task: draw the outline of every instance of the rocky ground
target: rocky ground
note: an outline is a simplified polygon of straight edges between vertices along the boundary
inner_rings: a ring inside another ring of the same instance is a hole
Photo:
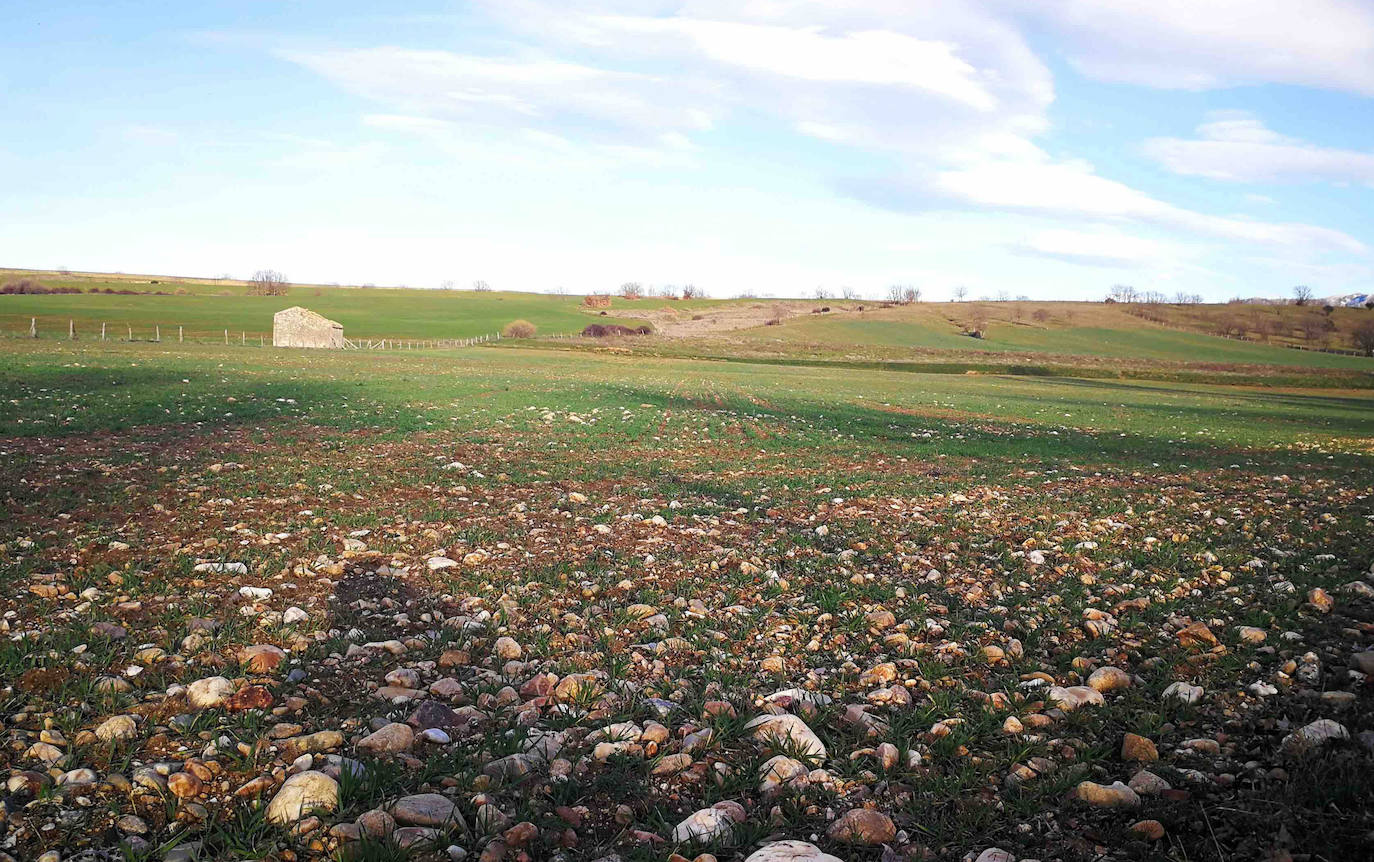
[[[807,484],[816,467],[774,450],[698,451],[688,438],[661,442],[656,452],[564,451],[520,432],[472,444],[434,433],[394,439],[297,427],[202,436],[112,435],[6,441],[7,455],[24,459],[3,532],[0,860],[387,859],[855,860],[1352,859],[1374,855],[1374,600],[1368,479],[1246,471],[1022,470],[980,481],[965,463],[892,460],[889,487]],[[641,455],[670,473],[622,477],[603,467]],[[874,465],[830,461],[824,471],[842,476]]]

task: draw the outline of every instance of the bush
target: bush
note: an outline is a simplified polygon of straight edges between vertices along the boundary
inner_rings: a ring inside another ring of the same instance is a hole
[[[582,336],[587,337],[593,337],[597,338],[619,336],[646,335],[653,333],[652,327],[645,324],[632,328],[617,324],[592,324],[583,329]]]
[[[523,319],[519,319],[507,324],[502,331],[502,336],[508,338],[530,338],[534,337],[537,331],[535,325]]]
[[[6,283],[0,290],[0,294],[11,295],[41,295],[64,294],[79,294],[83,292],[81,288],[68,286],[46,287],[35,280],[26,278]]]

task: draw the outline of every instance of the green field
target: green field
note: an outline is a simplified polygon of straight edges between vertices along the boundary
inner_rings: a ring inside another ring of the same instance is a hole
[[[1338,388],[1329,368],[1306,370],[1323,388],[1221,385],[1096,377],[902,372],[843,363],[842,337],[862,356],[918,325],[811,317],[707,338],[641,340],[734,352],[724,360],[648,355],[636,339],[390,351],[279,350],[229,345],[0,338],[0,685],[8,840],[18,859],[89,851],[160,862],[169,847],[193,848],[201,860],[583,860],[746,859],[770,840],[803,839],[848,862],[958,861],[999,847],[1018,859],[1257,860],[1273,845],[1302,847],[1310,860],[1368,858],[1374,826],[1373,686],[1360,671],[1374,647],[1374,391]],[[790,337],[793,325],[827,345],[811,366],[755,361],[755,336]],[[1116,330],[1093,326],[1077,334],[1098,375],[1147,360],[1108,352]],[[317,810],[281,813],[296,772],[310,781]],[[1301,748],[1291,735],[1322,719],[1347,735]],[[503,303],[499,296],[420,297],[427,303]],[[579,320],[570,299],[523,299]],[[1179,683],[1201,687],[1194,703],[1167,694]],[[1136,735],[1156,758],[1125,756]]]
[[[582,307],[582,297],[513,292],[294,285],[286,296],[252,296],[243,282],[203,283],[172,278],[48,276],[38,278],[46,286],[76,286],[83,294],[36,295],[0,295],[0,333],[15,336],[26,334],[34,317],[41,337],[66,338],[69,322],[75,322],[78,338],[98,338],[102,322],[110,339],[125,339],[132,327],[134,340],[150,340],[159,325],[163,339],[174,338],[180,326],[186,338],[202,341],[222,340],[226,328],[232,338],[265,336],[270,340],[274,312],[300,304],[342,324],[349,338],[458,339],[493,334],[517,318],[533,322],[542,336],[575,334],[592,322],[639,323]],[[616,299],[613,306],[643,310],[669,306],[686,309],[712,307],[711,300],[676,301]],[[136,295],[105,294],[106,289],[138,291]],[[17,280],[17,273],[0,281]]]
[[[1108,308],[1081,304],[1075,318],[1052,318],[1044,323],[1026,321],[995,320],[983,329],[983,339],[970,339],[950,317],[971,315],[941,303],[917,310],[883,310],[857,315],[810,315],[789,320],[780,326],[755,329],[737,339],[742,346],[786,352],[864,353],[891,359],[915,356],[929,351],[998,354],[1057,355],[1199,364],[1287,365],[1296,367],[1374,371],[1374,362],[1368,358],[1293,349],[1165,328]]]

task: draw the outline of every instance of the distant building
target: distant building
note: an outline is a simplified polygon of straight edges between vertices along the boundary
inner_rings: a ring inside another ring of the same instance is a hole
[[[273,323],[273,346],[278,347],[319,348],[344,349],[345,345],[342,325],[305,308],[296,306],[275,313]]]

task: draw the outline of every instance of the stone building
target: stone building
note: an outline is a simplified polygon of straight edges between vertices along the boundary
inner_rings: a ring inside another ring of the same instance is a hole
[[[273,322],[273,346],[280,347],[323,348],[341,349],[345,347],[342,325],[305,308],[297,306],[276,312]]]

